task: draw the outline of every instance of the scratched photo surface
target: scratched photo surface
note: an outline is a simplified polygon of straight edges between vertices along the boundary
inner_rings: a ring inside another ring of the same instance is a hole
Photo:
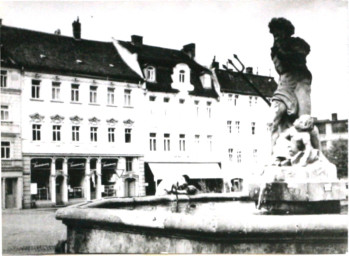
[[[57,2],[35,1],[0,1],[1,34],[1,156],[2,254],[115,253],[233,253],[245,254],[284,253],[293,254],[344,253],[347,249],[347,229],[343,225],[342,217],[347,216],[348,184],[348,108],[349,83],[348,0],[298,0],[164,1],[141,0],[137,1],[69,1]],[[288,185],[287,196],[281,186],[273,196],[328,202],[305,207],[315,216],[303,212],[304,206],[272,205],[267,203],[267,193],[274,189],[251,175],[263,175],[264,166],[271,166],[268,179],[290,176],[303,180],[321,177],[318,184],[305,197],[300,191],[306,187]],[[273,18],[284,18],[292,23],[298,62],[292,67],[292,57],[285,62],[276,58],[291,49],[284,28],[279,32],[268,27]],[[292,232],[309,232],[316,242],[305,244]],[[80,227],[80,218],[97,228],[91,230],[67,227]],[[285,168],[308,168],[306,172],[280,171],[273,166]],[[305,91],[286,88],[290,83],[308,86]],[[332,234],[332,239],[316,238],[322,231]],[[285,67],[298,70],[290,75],[281,70]],[[286,235],[283,241],[274,240],[281,234]],[[276,209],[282,211],[274,216],[269,211]],[[70,211],[65,207],[82,204]],[[278,144],[277,140],[282,137],[286,142]],[[141,204],[139,214],[134,204]],[[122,226],[114,229],[115,221]],[[284,222],[285,213],[290,219]]]

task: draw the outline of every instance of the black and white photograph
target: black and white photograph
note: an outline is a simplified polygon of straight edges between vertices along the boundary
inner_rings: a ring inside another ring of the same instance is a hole
[[[202,0],[16,1],[0,1],[1,139],[1,251],[3,255],[114,254],[272,254],[276,255],[315,254],[348,254],[348,140],[349,94],[349,6],[347,0]]]

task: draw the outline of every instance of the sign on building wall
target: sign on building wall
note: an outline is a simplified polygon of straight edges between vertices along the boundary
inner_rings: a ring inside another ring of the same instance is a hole
[[[36,195],[38,190],[37,189],[37,183],[31,183],[30,187],[31,195]]]

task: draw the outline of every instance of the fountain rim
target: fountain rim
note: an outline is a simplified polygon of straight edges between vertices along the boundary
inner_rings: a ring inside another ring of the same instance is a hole
[[[176,195],[167,195],[165,196],[150,196],[135,198],[108,198],[95,200],[59,209],[56,213],[56,219],[61,220],[66,224],[71,225],[80,225],[85,226],[96,225],[112,227],[118,228],[127,226],[133,228],[167,230],[177,230],[183,232],[199,232],[211,234],[225,234],[230,236],[243,235],[257,235],[259,236],[277,234],[296,236],[308,233],[314,234],[317,236],[322,234],[347,235],[348,231],[348,226],[347,215],[334,214],[286,215],[252,215],[250,216],[242,215],[238,219],[236,215],[232,216],[227,213],[217,216],[216,215],[208,216],[206,214],[186,215],[181,213],[163,212],[160,214],[155,211],[118,209],[94,208],[107,202],[112,203],[138,204],[151,203],[171,202],[176,201]],[[224,200],[231,201],[244,199],[246,196],[240,195],[241,196],[206,194],[193,195],[195,196],[178,195],[178,201],[183,202],[187,201]]]

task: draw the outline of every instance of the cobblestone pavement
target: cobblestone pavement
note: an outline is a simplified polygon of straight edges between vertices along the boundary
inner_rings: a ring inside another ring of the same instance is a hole
[[[54,248],[58,241],[66,239],[66,226],[62,222],[55,219],[55,213],[56,209],[41,209],[19,210],[2,210],[2,246],[3,254],[30,254],[34,255],[39,254],[50,254],[54,253]]]

